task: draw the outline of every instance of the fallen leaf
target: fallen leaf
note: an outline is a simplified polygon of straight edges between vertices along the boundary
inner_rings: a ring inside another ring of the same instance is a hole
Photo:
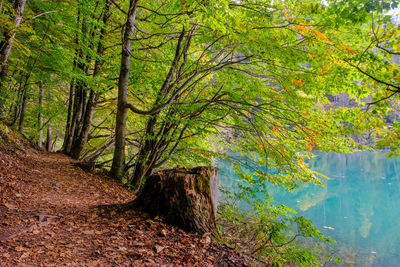
[[[207,244],[211,243],[211,239],[209,235],[204,235],[203,238],[202,243]]]
[[[4,207],[5,206],[9,209],[14,210],[18,210],[18,207],[12,204],[8,203],[4,203]]]
[[[16,246],[18,247],[15,247],[15,250],[19,252],[20,252],[24,250],[24,247],[20,246]]]
[[[154,250],[156,253],[160,253],[165,247],[159,245],[155,245]]]
[[[94,231],[92,230],[87,230],[83,231],[83,233],[89,235],[93,235],[94,233]]]
[[[45,247],[50,250],[53,250],[54,249],[54,245],[48,244],[46,244]]]
[[[162,229],[160,233],[161,236],[166,237],[168,233],[167,232],[165,229]]]
[[[28,257],[30,254],[29,252],[25,252],[21,255],[20,259]]]

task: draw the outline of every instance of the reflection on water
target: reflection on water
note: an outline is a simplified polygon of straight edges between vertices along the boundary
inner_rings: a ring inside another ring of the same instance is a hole
[[[270,192],[277,202],[297,210],[298,214],[312,220],[314,224],[326,235],[336,239],[340,255],[344,258],[348,266],[400,266],[400,173],[400,158],[387,159],[382,152],[359,152],[351,154],[331,153],[318,153],[318,157],[309,162],[311,168],[329,177],[324,187],[307,185],[290,193],[272,186]],[[220,180],[221,184],[235,190],[235,176],[232,165],[224,161],[220,161],[216,164],[220,169]]]

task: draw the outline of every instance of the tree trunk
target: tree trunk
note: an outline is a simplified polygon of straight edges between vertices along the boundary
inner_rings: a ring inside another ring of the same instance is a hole
[[[12,45],[16,34],[16,30],[19,26],[22,20],[24,10],[25,6],[26,0],[16,0],[14,5],[15,13],[14,24],[14,28],[10,31],[5,33],[4,40],[0,45],[0,115],[1,117],[4,110],[4,105],[6,94],[4,87],[4,83],[7,76],[7,65],[8,59],[12,49]]]
[[[70,155],[71,150],[73,143],[74,137],[76,130],[80,117],[80,111],[82,98],[81,97],[81,90],[84,85],[80,78],[75,79],[75,78],[71,81],[70,94],[71,112],[69,125],[68,129],[68,133],[66,134],[63,146],[63,152],[68,155]],[[84,71],[85,65],[81,60],[83,57],[83,53],[81,47],[81,40],[86,33],[86,26],[81,19],[81,6],[79,5],[77,9],[77,13],[76,28],[81,27],[81,32],[77,31],[75,38],[75,43],[78,48],[76,51],[73,68],[74,71],[80,70]]]
[[[14,111],[12,113],[12,119],[9,124],[9,126],[16,126],[20,115],[21,103],[22,101],[25,88],[22,85],[22,83],[19,83],[18,88],[18,90],[14,107]]]
[[[216,229],[215,217],[216,213],[218,197],[218,169],[211,167],[198,167],[191,169],[187,169],[181,168],[161,171],[151,176],[147,177],[145,184],[135,200],[127,206],[140,208],[152,216],[160,216],[164,217],[166,222],[170,224],[175,225],[185,230],[202,234],[207,232],[214,233]]]
[[[65,153],[68,146],[69,140],[70,142],[70,137],[71,133],[70,132],[72,117],[72,110],[74,97],[75,83],[75,78],[71,79],[69,95],[68,103],[67,120],[66,119],[65,133],[62,148],[61,150]],[[76,65],[75,61],[74,59],[73,69],[75,72]]]
[[[24,10],[25,6],[26,0],[16,0],[15,3],[14,7],[15,11],[14,26],[13,30],[10,31],[12,32],[7,32],[5,37],[4,44],[1,48],[0,53],[0,79],[4,78],[6,75],[6,68],[8,60],[10,54],[12,49],[12,45],[16,34],[16,30],[19,26],[22,20]]]
[[[53,143],[52,143],[50,152],[54,152],[57,144],[58,139],[58,135],[57,134]]]
[[[90,96],[86,105],[85,112],[83,119],[83,123],[82,123],[80,128],[79,135],[75,136],[71,150],[70,154],[73,159],[79,159],[84,148],[88,140],[89,133],[93,118],[93,116],[95,108],[97,101],[98,93],[92,90],[91,91]]]
[[[142,182],[145,177],[151,175],[156,158],[154,136],[154,127],[157,121],[157,116],[155,115],[147,120],[144,144],[141,147],[139,151],[134,169],[133,174],[130,180],[132,186],[134,190],[139,190]]]
[[[10,55],[12,47],[16,33],[16,30],[19,26],[22,19],[23,14],[26,1],[27,0],[16,0],[15,3],[14,10],[15,8],[14,29],[10,32],[6,32],[6,37],[4,41],[4,46],[1,47],[0,60],[0,77],[4,77],[6,75],[5,71],[9,55]]]
[[[28,93],[26,89],[24,92],[22,103],[20,115],[19,119],[18,130],[21,133],[23,133],[24,127],[25,117],[26,113]]]
[[[83,106],[82,99],[83,99],[82,94],[84,93],[82,88],[83,86],[81,81],[77,81],[75,88],[74,98],[73,103],[74,103],[73,108],[72,119],[70,128],[70,132],[68,136],[67,145],[65,149],[65,153],[69,155],[70,155],[73,144],[73,142],[78,131],[77,129],[79,126],[79,121],[81,120],[82,112],[82,104]]]
[[[75,123],[75,128],[73,134],[73,139],[70,154],[71,154],[74,144],[75,146],[76,140],[79,136],[82,130],[83,123],[83,119],[85,114],[87,97],[87,89],[86,84],[82,81],[81,80],[81,85],[79,86],[79,90],[77,93],[79,96],[78,101],[78,110]]]
[[[46,148],[47,151],[51,152],[52,146],[52,131],[51,127],[48,127],[47,130]]]
[[[39,134],[38,147],[41,148],[42,148],[43,144],[43,108],[44,90],[43,83],[41,82],[39,82],[39,109],[38,118]]]
[[[131,37],[134,31],[134,27],[135,23],[138,0],[130,0],[130,5],[127,18],[122,46],[121,65],[118,87],[118,108],[116,118],[116,128],[115,147],[112,166],[111,169],[110,174],[115,177],[120,177],[123,173],[125,158],[125,136],[127,112],[127,93],[129,81],[130,55],[132,46],[131,41]]]

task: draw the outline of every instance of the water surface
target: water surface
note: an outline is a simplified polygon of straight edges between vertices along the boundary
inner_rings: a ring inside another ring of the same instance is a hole
[[[359,152],[351,154],[329,153],[318,153],[318,157],[309,162],[311,169],[320,172],[329,177],[324,187],[308,185],[296,190],[292,193],[273,187],[270,192],[277,202],[295,209],[299,214],[309,219],[325,234],[333,238],[338,242],[337,249],[339,254],[345,261],[347,266],[400,266],[400,158],[386,158],[384,152]],[[237,178],[230,163],[220,160],[217,165],[220,169],[220,180],[221,184],[235,190],[235,183],[233,178]]]

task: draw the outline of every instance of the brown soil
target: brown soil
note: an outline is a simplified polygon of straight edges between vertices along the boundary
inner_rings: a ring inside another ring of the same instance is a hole
[[[120,212],[111,208],[105,210],[97,206],[123,203],[131,200],[135,197],[120,183],[105,175],[88,173],[75,166],[72,160],[63,154],[41,152],[31,148],[27,142],[14,136],[11,140],[0,133],[0,266],[177,266],[245,266],[244,260],[227,247],[217,244],[206,235],[200,236],[185,232],[175,227],[164,224],[159,218],[151,218],[147,215],[135,210]]]

